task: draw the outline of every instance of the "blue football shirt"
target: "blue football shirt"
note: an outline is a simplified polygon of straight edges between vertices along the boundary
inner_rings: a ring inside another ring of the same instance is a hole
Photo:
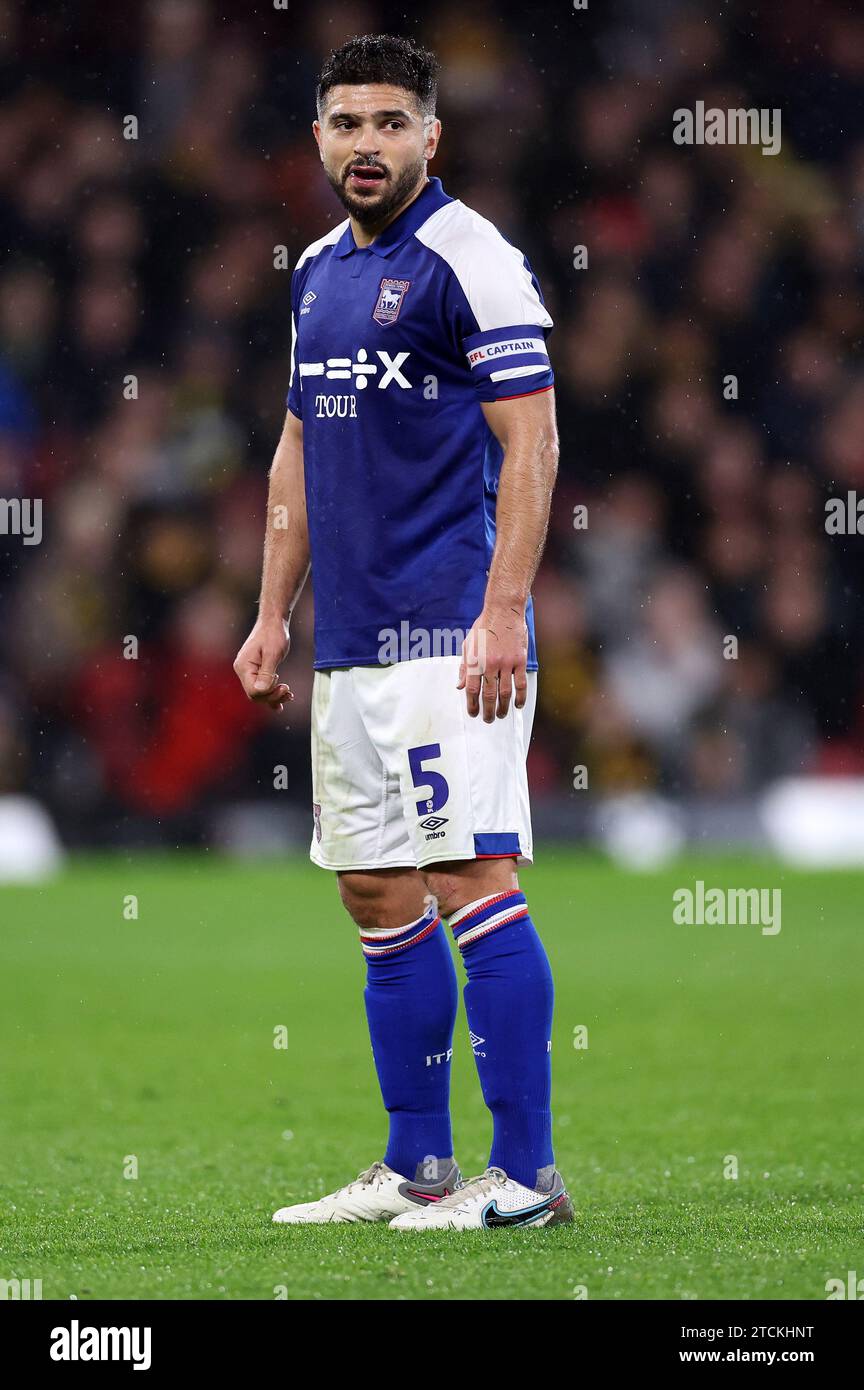
[[[495,538],[495,504],[503,451],[483,415],[481,404],[550,389],[554,380],[545,343],[552,324],[528,261],[489,221],[445,193],[439,179],[431,178],[418,196],[367,249],[356,247],[348,219],[303,251],[292,276],[292,363],[287,406],[303,423],[304,464],[315,611],[315,667],[323,669],[423,656],[455,653],[481,611]],[[529,669],[537,669],[532,605],[528,602]]]

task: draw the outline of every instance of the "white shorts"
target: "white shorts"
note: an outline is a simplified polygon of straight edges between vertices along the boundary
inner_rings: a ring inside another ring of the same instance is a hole
[[[403,661],[389,666],[363,666],[314,672],[311,719],[314,831],[309,856],[319,866],[338,871],[429,865],[441,861],[515,856],[529,862],[533,854],[526,762],[536,700],[536,672],[528,672],[528,697],[522,711],[511,705],[506,717],[488,724],[467,714],[465,691],[457,689],[460,658],[456,655]]]

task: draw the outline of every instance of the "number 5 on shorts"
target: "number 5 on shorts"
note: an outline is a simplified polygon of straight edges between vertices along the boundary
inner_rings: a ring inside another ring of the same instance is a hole
[[[445,804],[449,796],[449,786],[444,776],[436,771],[422,767],[424,762],[441,757],[440,743],[415,747],[408,750],[409,764],[415,788],[428,786],[432,793],[430,798],[416,803],[417,814],[421,815],[439,811]]]

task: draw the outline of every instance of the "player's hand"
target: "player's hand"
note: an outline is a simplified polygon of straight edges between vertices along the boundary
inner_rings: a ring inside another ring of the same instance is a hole
[[[522,709],[527,699],[527,677],[528,635],[524,612],[504,607],[498,610],[484,609],[464,641],[457,689],[465,689],[468,715],[475,718],[482,708],[484,722],[493,723],[496,715],[500,718],[506,717],[512,697],[516,709]]]
[[[285,701],[291,701],[294,697],[288,685],[279,680],[278,667],[286,657],[290,648],[288,625],[282,619],[265,619],[259,618],[237,655],[233,667],[249,699],[266,705],[272,710],[283,711]]]

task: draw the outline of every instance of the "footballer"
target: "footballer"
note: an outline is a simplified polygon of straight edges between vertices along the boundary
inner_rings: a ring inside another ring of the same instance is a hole
[[[573,1207],[553,1158],[550,1105],[553,986],[549,962],[517,879],[517,864],[533,859],[526,763],[536,696],[537,662],[530,590],[543,548],[558,457],[552,372],[545,341],[553,324],[528,261],[490,222],[453,197],[426,171],[440,141],[435,57],[405,38],[367,35],[351,39],[326,60],[318,82],[314,133],[325,174],[348,217],[303,251],[292,276],[292,357],[285,424],[271,468],[259,616],[234,665],[247,696],[279,711],[294,697],[279,672],[289,650],[289,619],[311,568],[316,618],[311,728],[314,817],[311,860],[336,874],[343,905],[357,927],[366,965],[365,1008],[389,1134],[383,1157],[330,1196],[278,1210],[272,1219],[285,1224],[381,1221],[402,1232],[552,1225],[573,1220]],[[489,1167],[478,1177],[462,1179],[451,1134],[449,1087],[458,987],[448,928],[463,960],[469,1040],[493,1129]]]

